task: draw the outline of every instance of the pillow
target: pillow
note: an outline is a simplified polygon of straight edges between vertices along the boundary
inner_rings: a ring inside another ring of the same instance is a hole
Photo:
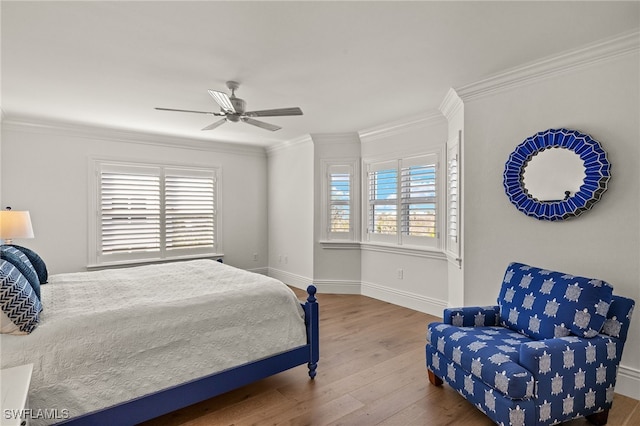
[[[2,313],[0,317],[0,330],[2,333],[18,335],[31,333],[36,328],[39,321],[39,313],[41,310],[41,304],[31,286],[27,280],[14,265],[4,259],[0,259],[0,306]]]
[[[33,251],[29,249],[15,244],[10,245],[14,247],[19,250],[26,255],[29,260],[32,264],[39,278],[40,284],[46,284],[48,280],[48,272],[45,263],[39,255]]]
[[[513,263],[507,268],[498,300],[500,307],[500,318],[502,325],[538,340],[566,336],[572,333],[580,337],[592,338],[596,336],[604,325],[612,298],[613,288],[604,281],[571,275],[560,272],[545,270],[519,263]]]
[[[26,256],[26,255],[14,247],[6,245],[0,246],[0,258],[6,260],[15,266],[28,280],[39,300],[41,299],[40,294],[40,282],[36,272],[32,264]]]

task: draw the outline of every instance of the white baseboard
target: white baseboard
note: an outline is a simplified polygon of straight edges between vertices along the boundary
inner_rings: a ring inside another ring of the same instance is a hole
[[[640,400],[640,370],[633,369],[620,364],[615,388],[616,393],[635,399]]]
[[[290,286],[305,290],[309,285],[313,284],[312,278],[303,276],[280,270],[275,268],[269,267],[267,275],[271,277],[275,278]]]
[[[431,298],[414,293],[396,289],[389,287],[371,283],[363,282],[361,286],[361,294],[366,296],[375,298],[384,301],[436,316],[441,317],[444,309],[448,306],[446,301]]]
[[[359,294],[436,316],[441,317],[444,308],[448,307],[447,302],[417,294],[373,283],[345,280],[312,280],[311,278],[302,276],[270,267],[268,270],[268,275],[281,281],[288,285],[305,290],[309,284],[315,285],[319,294]]]
[[[361,283],[358,281],[336,280],[315,280],[314,283],[318,290],[318,293],[339,294],[352,294],[361,295]]]
[[[246,269],[250,272],[252,272],[264,275],[269,275],[269,268],[267,267],[259,267],[261,268]]]

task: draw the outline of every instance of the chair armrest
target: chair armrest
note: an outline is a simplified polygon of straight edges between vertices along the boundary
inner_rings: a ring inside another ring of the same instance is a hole
[[[599,335],[590,339],[571,336],[529,342],[521,345],[519,351],[519,363],[533,374],[536,378],[541,377],[550,372],[579,368],[598,366],[602,364],[610,364],[613,360],[617,365],[620,360],[623,346],[623,342],[615,338],[603,335]]]
[[[608,408],[612,403],[618,365],[620,360],[624,343],[619,339],[603,335],[599,335],[590,339],[571,336],[522,343],[519,350],[519,364],[531,372],[535,380],[535,396],[545,408],[545,413],[553,405],[553,418],[560,418],[565,410],[561,408],[564,401],[569,406],[574,403],[584,404],[585,409],[593,412]]]
[[[456,326],[472,327],[491,326],[495,326],[499,325],[499,306],[472,307],[450,308],[445,309],[443,315],[443,323]]]

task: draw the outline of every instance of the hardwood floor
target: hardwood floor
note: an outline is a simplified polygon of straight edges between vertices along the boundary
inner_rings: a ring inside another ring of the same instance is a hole
[[[493,425],[494,423],[447,385],[437,387],[430,384],[427,379],[424,348],[427,324],[439,318],[363,296],[320,294],[320,359],[317,376],[314,381],[308,379],[306,366],[301,366],[145,423],[144,426],[267,425],[279,424],[296,425],[377,425],[394,426],[417,425]],[[607,425],[614,426],[640,425],[640,403],[636,400],[616,394]],[[587,425],[586,419],[578,419],[564,424],[572,426]],[[302,300],[305,292],[294,289]]]

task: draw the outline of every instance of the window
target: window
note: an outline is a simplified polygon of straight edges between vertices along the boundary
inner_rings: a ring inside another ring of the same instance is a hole
[[[335,164],[328,162],[324,162],[324,169],[326,172],[326,180],[323,188],[325,209],[324,220],[324,227],[326,234],[323,239],[328,240],[347,240],[352,241],[356,238],[354,222],[355,216],[355,203],[357,188],[354,188],[355,164]]]
[[[398,180],[397,163],[393,164],[386,163],[377,165],[369,173],[369,210],[368,225],[369,233],[381,235],[396,235],[398,224],[398,204],[397,200]]]
[[[437,246],[438,235],[437,166],[437,156],[435,154],[369,164],[367,180],[367,233],[369,241],[397,244]]]
[[[329,201],[330,210],[329,233],[349,233],[351,226],[351,209],[350,205],[351,193],[351,177],[348,170],[338,171],[339,167],[333,167],[329,175],[330,186]]]
[[[216,232],[217,216],[216,211],[217,195],[216,170],[181,168],[151,165],[140,165],[98,162],[96,171],[97,187],[95,253],[94,264],[104,264],[148,260],[166,259],[199,255],[215,254],[217,249]]]
[[[405,167],[401,167],[401,204],[402,212],[401,216],[402,230],[403,235],[436,238],[436,164],[425,164]]]

